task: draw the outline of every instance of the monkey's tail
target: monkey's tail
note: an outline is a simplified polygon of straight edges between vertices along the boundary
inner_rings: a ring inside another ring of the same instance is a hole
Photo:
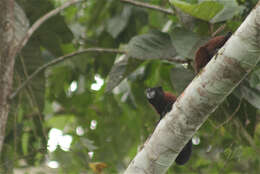
[[[179,154],[175,160],[176,164],[180,165],[184,165],[190,158],[192,151],[192,140],[189,140],[189,141],[182,150]]]

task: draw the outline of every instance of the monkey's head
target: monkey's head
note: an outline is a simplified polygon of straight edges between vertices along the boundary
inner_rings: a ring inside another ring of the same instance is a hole
[[[157,87],[151,88],[147,88],[145,92],[146,94],[146,98],[150,101],[148,102],[155,100],[159,100],[157,99],[162,100],[164,99],[164,92],[162,87],[160,86]]]
[[[146,97],[150,104],[152,104],[155,109],[160,115],[161,116],[160,119],[168,112],[171,110],[173,104],[176,100],[176,97],[172,94],[169,92],[165,92],[161,86],[157,87],[151,88],[146,89]]]
[[[147,88],[145,92],[146,93],[146,97],[150,104],[151,103],[157,110],[157,111],[162,109],[161,106],[162,108],[161,104],[164,103],[164,99],[165,100],[163,88],[161,86],[157,86],[159,87]]]

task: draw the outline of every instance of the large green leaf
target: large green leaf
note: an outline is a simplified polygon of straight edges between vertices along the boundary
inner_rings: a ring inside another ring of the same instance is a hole
[[[63,17],[59,14],[51,18],[41,25],[39,29],[34,33],[34,36],[37,37],[42,46],[49,50],[50,52],[56,56],[58,56],[62,55],[62,53],[60,45],[62,43],[67,43],[71,41],[73,37],[72,33],[65,22]],[[18,0],[17,2],[22,6],[29,20],[31,25],[38,19],[50,11],[54,9],[54,5],[52,4],[50,0],[36,0],[38,1],[30,0]],[[55,43],[57,44],[53,44],[50,46],[51,43]]]
[[[196,4],[191,4],[178,0],[170,0],[171,3],[176,7],[180,9],[184,12],[191,15],[191,16],[207,21],[209,21],[214,17],[222,10],[224,6],[220,3],[215,1],[204,1],[200,3]]]
[[[118,15],[114,17],[109,20],[108,19],[107,30],[113,37],[114,38],[116,38],[126,27],[129,21],[130,17],[132,13],[132,8],[131,6],[127,6],[123,8],[122,14],[118,14]]]
[[[178,54],[179,55],[184,58],[194,59],[193,58],[196,50],[203,41],[204,39],[197,34],[190,31],[186,30],[183,28],[174,28],[170,33],[171,38],[174,46],[175,47]]]
[[[72,115],[58,115],[54,116],[47,120],[47,125],[53,128],[58,128],[56,129],[64,130],[65,126],[72,125],[74,122],[75,124],[75,117]]]
[[[230,19],[233,18],[233,17],[241,12],[242,12],[243,8],[244,7],[239,6],[236,0],[219,0],[221,1],[217,1],[219,2],[224,6],[223,10],[222,10],[217,14],[210,20],[211,23],[215,23],[225,21]]]
[[[143,59],[156,59],[154,58],[165,60],[169,59],[176,56],[177,54],[170,37],[169,34],[154,30],[152,32],[138,36],[133,37],[129,42],[127,51],[129,56],[134,58]]]
[[[130,58],[126,55],[122,55],[117,59],[116,60],[108,76],[108,79],[106,87],[106,92],[110,92],[115,87],[124,79],[136,69],[142,62],[139,60],[132,59]]]

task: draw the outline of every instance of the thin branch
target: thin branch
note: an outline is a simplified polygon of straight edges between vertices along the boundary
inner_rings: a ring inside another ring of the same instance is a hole
[[[244,137],[252,147],[256,148],[257,147],[255,143],[253,138],[252,137],[247,131],[244,126],[243,126],[239,120],[235,119],[234,124],[235,122],[235,125],[239,128],[241,132]]]
[[[77,55],[89,52],[94,52],[105,53],[103,52],[110,53],[115,53],[124,54],[125,52],[120,50],[114,49],[95,48],[94,48],[90,48],[79,51],[76,51],[72,53],[59,57],[41,66],[37,69],[16,89],[16,91],[11,94],[9,98],[10,100],[14,99],[21,90],[36,76],[41,72],[47,68],[56,64],[63,61],[73,57]]]
[[[49,12],[37,20],[29,29],[24,37],[20,42],[13,53],[15,55],[19,52],[20,52],[22,48],[26,45],[28,41],[36,30],[45,22],[52,17],[56,15],[63,10],[68,7],[72,5],[84,1],[82,0],[71,0],[65,3],[61,6]]]
[[[214,37],[219,33],[225,29],[226,25],[227,24],[224,24],[220,26],[215,32],[211,34],[211,37]]]
[[[174,13],[172,10],[163,8],[155,5],[147,4],[149,3],[144,3],[133,0],[120,0],[121,2],[126,3],[140,7],[142,7],[154,10],[159,11],[168,15],[173,15]]]
[[[228,148],[232,149],[231,151],[228,155],[228,156],[224,162],[224,166],[220,169],[220,173],[223,173],[224,171],[224,170],[228,164],[228,162],[230,162],[232,158],[232,157],[234,154],[234,150],[231,148],[233,148],[234,142],[232,142]]]
[[[192,59],[184,58],[177,56],[175,57],[171,57],[166,59],[167,61],[178,63],[183,63],[181,64],[185,63],[189,63],[192,62]],[[161,59],[161,60],[165,60],[165,59]]]
[[[47,134],[45,129],[44,128],[43,124],[42,115],[40,111],[40,107],[38,102],[37,101],[34,92],[33,94],[33,90],[31,86],[29,86],[28,96],[28,100],[32,108],[34,108],[35,105],[37,109],[37,111],[36,115],[37,115],[41,125],[43,136],[44,134],[45,141],[47,141]],[[26,65],[25,64],[23,56],[19,56],[20,58],[24,73],[25,77],[28,78],[29,76]],[[35,133],[35,130],[34,131]]]
[[[227,118],[224,122],[217,126],[217,130],[218,129],[226,124],[230,121],[232,120],[235,115],[239,110],[241,106],[242,100],[242,98],[241,98],[238,105],[235,110],[228,119]]]

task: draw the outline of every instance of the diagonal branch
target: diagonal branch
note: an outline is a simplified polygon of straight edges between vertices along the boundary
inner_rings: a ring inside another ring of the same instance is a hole
[[[132,161],[124,173],[125,174],[161,174],[166,173],[168,169],[172,164],[179,153],[192,136],[208,118],[209,116],[253,69],[260,60],[260,0],[256,6],[237,30],[226,43],[218,52],[218,53],[194,79],[185,90],[178,98],[174,104],[171,111],[161,120],[149,140],[145,143],[144,147],[136,156]]]
[[[21,50],[27,43],[35,31],[45,22],[52,17],[56,15],[63,10],[68,7],[72,5],[84,1],[82,0],[71,0],[65,3],[61,6],[49,12],[37,20],[29,29],[24,37],[20,42],[13,53],[13,55],[15,55],[19,52],[21,51]]]
[[[41,72],[47,68],[56,64],[64,61],[68,59],[72,58],[77,55],[83,54],[89,52],[107,53],[113,53],[124,54],[125,52],[120,50],[114,49],[96,48],[88,48],[80,51],[76,51],[71,53],[57,58],[41,66],[37,69],[16,89],[16,91],[11,94],[9,98],[10,100],[14,99],[21,90],[36,76]]]
[[[155,5],[153,5],[146,3],[140,2],[133,0],[120,0],[121,2],[126,3],[140,7],[146,8],[158,11],[164,13],[168,15],[173,15],[174,13],[172,10],[163,8]]]

